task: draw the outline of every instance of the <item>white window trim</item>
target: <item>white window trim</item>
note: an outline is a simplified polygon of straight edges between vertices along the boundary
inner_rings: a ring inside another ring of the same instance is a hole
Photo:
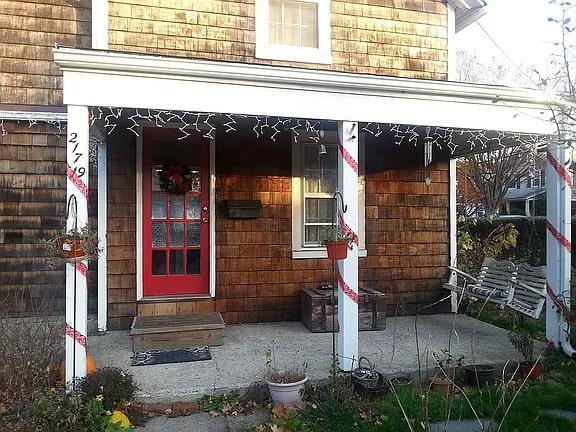
[[[332,64],[331,45],[331,21],[330,0],[302,0],[308,2],[318,4],[318,48],[298,47],[284,45],[272,44],[269,41],[269,0],[256,0],[255,11],[256,39],[256,57],[266,59],[311,63]]]
[[[292,259],[308,259],[327,258],[326,248],[322,247],[303,247],[303,228],[304,224],[303,203],[303,167],[302,163],[303,159],[303,149],[305,140],[301,138],[302,141],[292,144]],[[359,168],[358,187],[359,239],[359,257],[367,257],[367,252],[365,245],[365,173],[364,169],[365,153],[365,147],[364,134],[359,135]],[[334,133],[332,142],[337,142],[337,134]]]

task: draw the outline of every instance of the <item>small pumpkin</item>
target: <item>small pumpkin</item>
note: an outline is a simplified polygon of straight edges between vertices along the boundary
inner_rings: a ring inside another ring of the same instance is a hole
[[[87,374],[91,374],[97,371],[96,363],[94,359],[91,355],[87,355]],[[66,381],[66,364],[64,359],[61,363],[60,361],[59,370],[59,374],[60,378],[62,381]]]
[[[126,429],[129,429],[131,425],[130,421],[126,415],[122,412],[117,410],[115,410],[110,417],[109,422],[113,425],[118,425]]]

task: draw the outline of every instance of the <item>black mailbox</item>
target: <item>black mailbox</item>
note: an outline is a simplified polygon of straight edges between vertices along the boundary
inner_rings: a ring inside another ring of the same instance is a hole
[[[239,219],[260,218],[262,205],[260,200],[227,200],[225,203],[227,213],[227,217],[233,219]]]

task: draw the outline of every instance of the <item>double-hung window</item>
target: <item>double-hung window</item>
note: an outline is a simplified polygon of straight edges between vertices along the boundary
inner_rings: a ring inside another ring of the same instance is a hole
[[[319,142],[303,139],[293,145],[293,168],[292,185],[293,189],[292,208],[292,228],[293,258],[319,258],[327,256],[323,244],[327,229],[338,220],[333,197],[338,187],[338,144],[336,132],[326,132],[326,136]],[[360,256],[365,256],[364,243],[364,177],[361,173],[359,177],[359,224]],[[362,165],[363,157],[361,149],[360,165]]]
[[[270,59],[300,62],[323,63],[331,63],[330,7],[330,0],[256,0],[256,57]]]

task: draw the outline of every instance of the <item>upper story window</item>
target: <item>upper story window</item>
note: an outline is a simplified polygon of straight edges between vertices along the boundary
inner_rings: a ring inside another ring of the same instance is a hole
[[[331,63],[330,8],[330,0],[256,0],[256,57],[277,60],[316,63]]]

